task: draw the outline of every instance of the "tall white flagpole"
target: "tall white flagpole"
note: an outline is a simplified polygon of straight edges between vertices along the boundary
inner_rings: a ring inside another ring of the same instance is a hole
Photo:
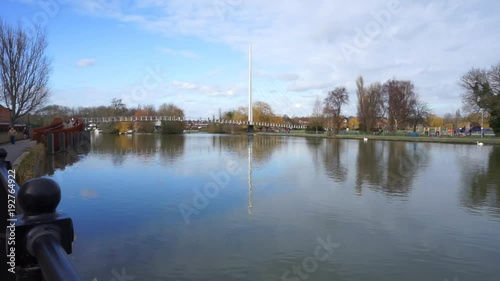
[[[253,125],[253,117],[252,98],[252,46],[250,43],[249,48],[249,96],[248,113],[248,117],[249,125]]]

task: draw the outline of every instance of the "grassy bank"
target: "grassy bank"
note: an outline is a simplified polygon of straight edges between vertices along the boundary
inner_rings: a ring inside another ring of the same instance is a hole
[[[21,185],[25,182],[35,177],[36,168],[38,167],[43,160],[46,154],[46,150],[44,144],[37,144],[28,150],[28,154],[22,160],[16,170],[16,180],[19,185]]]
[[[377,135],[343,135],[329,136],[325,134],[311,134],[300,132],[293,132],[291,133],[258,133],[256,134],[271,135],[287,136],[304,137],[317,138],[340,139],[357,139],[361,140],[366,137],[369,140],[399,141],[416,142],[448,143],[453,144],[473,144],[475,145],[478,140],[486,145],[500,145],[500,138],[496,137],[488,137],[482,138],[474,136],[470,137],[419,137],[399,136]]]

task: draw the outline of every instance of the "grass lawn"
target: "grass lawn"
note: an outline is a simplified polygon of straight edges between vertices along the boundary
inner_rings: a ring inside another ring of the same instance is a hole
[[[485,144],[494,145],[500,145],[500,137],[489,136],[482,138],[479,136],[453,137],[429,137],[423,136],[417,137],[401,136],[379,135],[341,135],[329,136],[325,134],[311,134],[307,133],[303,130],[301,131],[293,131],[290,133],[257,133],[259,134],[289,136],[312,137],[326,138],[335,139],[362,139],[366,137],[369,140],[401,141],[418,142],[450,143],[459,144],[476,144],[477,140]]]

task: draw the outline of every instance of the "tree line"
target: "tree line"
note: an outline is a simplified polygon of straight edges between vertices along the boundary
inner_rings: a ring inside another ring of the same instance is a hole
[[[416,90],[413,82],[409,80],[390,79],[384,83],[376,82],[366,85],[362,76],[358,77],[356,81],[357,109],[357,117],[342,115],[342,108],[349,103],[349,95],[346,87],[337,87],[333,90],[328,92],[322,103],[318,96],[315,102],[309,125],[309,130],[327,127],[333,128],[336,134],[346,128],[355,129],[369,133],[384,130],[391,132],[409,129],[415,132],[418,126],[440,127],[444,126],[456,130],[465,127],[466,123],[483,121],[491,126],[498,135],[500,131],[500,62],[489,69],[471,69],[460,78],[459,85],[463,91],[462,96],[464,116],[463,117],[459,108],[454,114],[448,113],[441,117],[434,114],[428,103],[422,100]]]

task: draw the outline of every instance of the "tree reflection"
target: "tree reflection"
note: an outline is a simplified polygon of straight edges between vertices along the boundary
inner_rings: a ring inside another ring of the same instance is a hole
[[[463,185],[464,189],[462,201],[465,206],[470,208],[483,207],[494,207],[499,214],[500,212],[500,147],[494,145],[490,152],[487,166],[479,165],[475,167],[469,162],[460,162],[467,166],[462,174],[463,178]]]
[[[370,186],[383,186],[383,181],[385,166],[386,164],[384,160],[384,153],[387,143],[388,142],[374,142],[376,141],[362,142],[360,141],[358,145],[358,152],[356,166],[357,164],[356,181],[355,187],[358,194],[362,194],[362,188],[364,183],[368,182]]]
[[[181,135],[165,135],[160,137],[160,159],[163,164],[171,164],[175,162],[175,160],[183,156],[185,151],[185,136]]]
[[[320,154],[322,154],[321,148],[323,144],[324,140],[323,138],[306,138],[307,147],[308,147],[310,155],[314,156],[313,157],[314,170],[317,171],[319,170],[319,164]]]
[[[132,154],[142,161],[152,161],[155,159],[155,155],[159,154],[160,161],[165,164],[167,163],[171,163],[176,159],[184,154],[184,149],[185,137],[182,135],[165,135],[153,134],[119,135],[101,134],[93,139],[91,152],[94,154],[109,154],[114,165],[117,166],[122,165],[127,155]]]
[[[248,138],[252,137],[252,160],[254,164],[262,164],[267,162],[273,158],[273,154],[280,148],[283,146],[283,138],[278,136],[252,135],[241,135],[239,136],[213,136],[212,141],[213,147],[217,149],[221,152],[226,151],[233,154],[237,154],[241,158],[246,158],[248,153]]]
[[[428,149],[418,149],[418,143],[398,142],[392,142],[389,144],[387,166],[386,183],[384,188],[388,193],[405,194],[409,193],[413,184],[415,178],[422,165],[425,163],[428,158]],[[419,144],[425,146],[429,144]]]
[[[429,144],[401,142],[378,142],[371,141],[367,142],[360,142],[359,147],[357,163],[356,191],[361,195],[363,184],[366,182],[370,188],[382,191],[390,195],[407,195],[411,190],[415,178],[417,174],[428,161]]]
[[[323,158],[324,169],[328,177],[332,178],[337,182],[344,182],[347,178],[348,170],[345,164],[345,159],[348,158],[344,155],[345,153],[345,140],[331,140],[326,142],[324,146],[324,150],[322,154]]]

